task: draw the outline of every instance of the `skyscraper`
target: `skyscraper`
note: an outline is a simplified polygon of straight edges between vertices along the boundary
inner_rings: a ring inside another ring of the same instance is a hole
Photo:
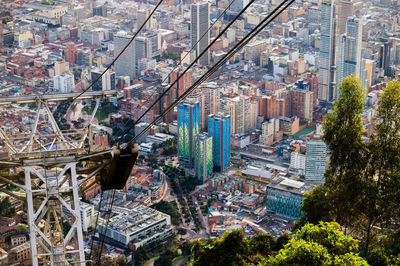
[[[137,29],[139,29],[144,23],[148,16],[149,18],[151,11],[150,9],[140,9],[138,10],[137,11],[137,15],[136,19],[137,25]],[[144,27],[144,29],[152,28],[153,26],[153,20],[151,17],[147,22]]]
[[[322,181],[326,168],[327,145],[320,139],[312,139],[306,142],[306,157],[305,176],[306,180],[317,181]]]
[[[354,16],[354,5],[353,0],[338,0],[337,13],[336,31],[336,35],[339,36],[345,33],[346,31],[347,18]]]
[[[191,5],[191,39],[192,47],[200,39],[202,40],[197,44],[195,51],[196,51],[196,56],[199,56],[206,49],[209,44],[210,38],[210,33],[208,30],[210,23],[210,12],[209,3],[196,3]],[[204,54],[197,62],[203,65],[210,65],[210,54],[208,49]],[[207,34],[201,39],[201,38],[205,32]]]
[[[199,103],[195,101],[185,101],[178,106],[178,152],[179,160],[187,167],[193,167],[194,163],[194,147],[195,137],[199,132]]]
[[[196,176],[200,181],[204,183],[213,172],[213,138],[206,133],[202,133],[195,136],[195,167]]]
[[[92,86],[92,90],[94,91],[109,90],[115,90],[116,84],[115,72],[113,72],[109,70],[107,70],[107,72],[103,75],[101,79],[100,79]],[[101,74],[102,74],[103,70],[99,69],[95,69],[91,71],[91,79],[93,83]]]
[[[362,25],[361,20],[355,17],[352,17],[347,20],[346,34],[341,34],[339,42],[339,54],[337,67],[338,67],[337,79],[337,83],[339,87],[344,78],[353,74],[360,78],[361,72],[361,63],[362,29]]]
[[[136,73],[136,61],[135,42],[132,42],[129,46],[125,51],[123,56],[123,60],[117,60],[114,65],[115,65],[115,71],[117,76],[128,76],[132,79],[136,78],[137,74]],[[114,57],[116,57],[128,43],[132,37],[123,32],[119,32],[114,38]]]
[[[201,90],[202,93],[204,98],[204,112],[203,119],[202,123],[203,123],[205,128],[208,128],[208,117],[209,115],[218,113],[220,110],[220,90],[218,86],[217,85],[209,84],[205,84],[205,87],[202,87]]]
[[[335,48],[334,50],[335,41],[334,26],[335,0],[322,0],[321,13],[321,37],[320,46],[319,69],[319,92],[318,99],[324,101],[332,101],[334,96],[334,83],[333,85],[334,78]]]
[[[231,147],[230,143],[231,129],[230,116],[222,113],[216,113],[218,114],[213,114],[209,116],[209,134],[213,139],[213,159],[214,165],[222,171],[230,164],[230,151]]]

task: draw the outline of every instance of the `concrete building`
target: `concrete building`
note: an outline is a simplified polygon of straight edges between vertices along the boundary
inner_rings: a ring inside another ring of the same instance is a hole
[[[262,126],[262,134],[260,137],[260,143],[264,145],[272,145],[274,141],[276,141],[278,136],[278,132],[280,131],[279,119],[277,118],[273,118],[268,121],[263,123]]]
[[[313,93],[307,89],[301,89],[295,85],[287,88],[288,90],[281,96],[285,99],[286,109],[285,107],[286,112],[286,116],[291,117],[298,117],[302,120],[307,120],[311,121],[313,119],[313,115],[314,101]]]
[[[306,155],[296,152],[292,152],[290,158],[290,169],[297,170],[299,173],[304,174],[305,169]]]
[[[306,155],[305,176],[306,180],[317,181],[323,181],[323,177],[325,173],[326,169],[327,147],[323,141],[319,139],[312,139],[306,142]]]
[[[339,86],[345,77],[349,76],[354,74],[356,77],[360,77],[361,73],[361,63],[362,35],[362,21],[356,17],[352,17],[347,19],[347,27],[346,34],[341,34],[339,42],[339,49],[338,64],[337,83]],[[336,97],[337,97],[339,92],[338,91]]]
[[[151,11],[150,9],[141,9],[137,10],[137,15],[136,20],[137,26],[136,28],[138,29],[143,25],[146,20],[150,15]],[[150,18],[147,22],[143,28],[146,29],[152,28],[153,26],[153,18]]]
[[[230,162],[231,140],[231,122],[230,124],[231,117],[222,113],[219,113],[208,116],[209,124],[209,134],[213,139],[213,157],[214,165],[222,171],[229,166]]]
[[[107,232],[105,232],[105,226],[106,222],[103,218],[99,218],[97,229],[101,237],[105,234],[105,240],[122,247],[126,247],[131,244],[136,249],[154,242],[160,241],[173,234],[173,229],[171,226],[171,221],[170,216],[161,212],[145,206],[137,204],[133,208],[129,209],[115,207],[112,211],[116,214],[110,219],[108,225]]]
[[[334,81],[335,47],[335,32],[334,28],[335,24],[335,4],[336,0],[322,0],[321,7],[321,38],[320,45],[319,68],[319,92],[318,99],[324,101],[332,101],[334,97]]]
[[[74,81],[74,77],[72,74],[68,73],[64,73],[64,74],[56,76],[54,76],[54,90],[58,92],[65,93],[69,93],[74,91],[74,85],[75,87]]]
[[[198,56],[206,49],[209,44],[210,40],[210,33],[208,30],[210,23],[210,7],[208,2],[204,2],[202,3],[196,3],[191,5],[191,40],[192,46],[198,42],[201,38],[201,40],[196,47],[196,56]],[[197,62],[203,65],[210,65],[210,53],[208,49],[204,54]],[[206,33],[204,37],[202,37],[204,33]]]
[[[201,133],[195,136],[195,169],[196,177],[203,183],[208,180],[211,175],[213,171],[213,138],[206,133]]]
[[[102,91],[111,90],[115,90],[116,86],[116,73],[109,70],[107,70],[107,72],[92,86],[92,90],[95,91],[99,91],[104,90]],[[104,70],[98,68],[91,70],[91,81],[93,82],[99,77],[100,77]]]
[[[199,103],[196,101],[189,101],[187,100],[178,106],[178,156],[180,161],[187,167],[193,167],[194,163],[194,148],[195,136],[201,132],[199,132],[200,124]]]
[[[208,119],[209,115],[214,114],[220,112],[220,90],[218,86],[217,85],[209,84],[205,84],[205,86],[201,88],[201,91],[203,95],[204,103],[204,114],[202,117],[204,121],[200,121],[204,124],[204,129],[208,129]]]
[[[135,79],[137,75],[136,70],[136,61],[137,61],[136,57],[135,42],[132,42],[126,50],[125,50],[123,58],[125,60],[117,60],[114,65],[115,67],[115,71],[117,76],[128,76],[132,79]],[[131,39],[133,37],[124,32],[119,32],[114,38],[114,57],[116,57],[129,42]]]

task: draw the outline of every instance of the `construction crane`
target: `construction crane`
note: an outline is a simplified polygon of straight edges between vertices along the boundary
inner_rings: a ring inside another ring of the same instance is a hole
[[[123,188],[139,152],[132,144],[122,149],[117,146],[111,148],[94,145],[91,123],[99,106],[100,99],[116,96],[116,91],[90,91],[80,96],[80,99],[96,99],[96,104],[86,126],[80,129],[61,131],[51,111],[48,103],[74,99],[79,93],[57,94],[38,96],[25,96],[0,98],[0,105],[36,103],[37,107],[35,119],[30,132],[12,134],[0,128],[0,140],[7,151],[0,154],[0,191],[26,202],[32,258],[32,262],[34,266],[41,264],[48,265],[85,265],[85,259],[81,218],[79,193],[83,191],[82,185],[89,183],[86,188],[99,181],[103,190]],[[6,189],[7,184],[22,190],[26,196],[18,195],[11,190]],[[63,222],[69,224],[70,228],[66,234],[63,233]],[[39,128],[39,121],[48,126]],[[47,124],[42,122],[47,119]]]

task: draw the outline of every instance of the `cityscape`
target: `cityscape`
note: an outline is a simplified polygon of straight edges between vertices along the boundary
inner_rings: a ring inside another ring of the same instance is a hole
[[[1,0],[0,5],[0,265],[320,265],[400,265],[400,80],[400,0],[195,0],[142,1],[135,0]]]

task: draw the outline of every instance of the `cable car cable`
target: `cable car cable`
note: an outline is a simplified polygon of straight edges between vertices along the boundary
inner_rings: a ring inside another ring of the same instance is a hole
[[[224,10],[215,20],[196,42],[191,48],[178,63],[161,82],[161,84],[165,83],[172,73],[174,71],[178,68],[190,53],[195,49],[198,44],[206,35],[219,20],[226,12],[236,0],[232,0],[229,4]],[[147,98],[145,104],[141,105],[138,104],[135,111],[139,110],[140,105],[141,106],[147,106],[147,105],[156,93],[157,91],[158,90],[154,90],[151,95]],[[123,134],[115,141],[118,142],[124,137],[127,132],[126,132],[121,129],[119,129],[120,132],[123,131]],[[130,122],[128,121],[129,122],[125,123],[124,128]],[[139,119],[136,121],[140,121]]]
[[[169,85],[169,86],[151,105],[127,130],[125,130],[120,139],[122,139],[134,126],[138,124],[138,123],[156,104],[161,100],[163,96],[167,94],[171,89],[187,72],[210,48],[230,27],[251,5],[255,0],[250,0],[248,4],[235,16],[233,20],[229,22],[227,26],[219,33],[217,37],[215,37],[201,53],[196,58],[179,76],[173,83]]]
[[[162,4],[163,0],[160,0],[141,26],[140,27],[135,33],[133,36],[127,44],[118,55],[114,59],[108,67],[103,71],[101,75],[96,78],[94,82],[93,80],[90,85],[82,92],[78,95],[72,99],[72,103],[74,101],[85,93],[91,88],[92,88],[94,84],[98,82],[102,77],[114,64],[125,51],[131,44],[135,39],[136,37],[141,31],[146,24],[151,18],[154,13],[159,7]]]
[[[280,5],[275,8],[273,12],[270,14],[261,22],[245,37],[238,43],[222,58],[211,68],[201,77],[187,90],[165,110],[155,119],[147,126],[137,135],[131,139],[128,143],[129,144],[133,143],[136,139],[140,137],[156,123],[167,113],[173,108],[181,101],[185,98],[196,88],[205,80],[217,70],[221,66],[248,43],[252,39],[259,33],[296,0],[284,0]],[[278,10],[287,2],[289,2],[282,10]],[[275,11],[278,14],[274,14]]]

